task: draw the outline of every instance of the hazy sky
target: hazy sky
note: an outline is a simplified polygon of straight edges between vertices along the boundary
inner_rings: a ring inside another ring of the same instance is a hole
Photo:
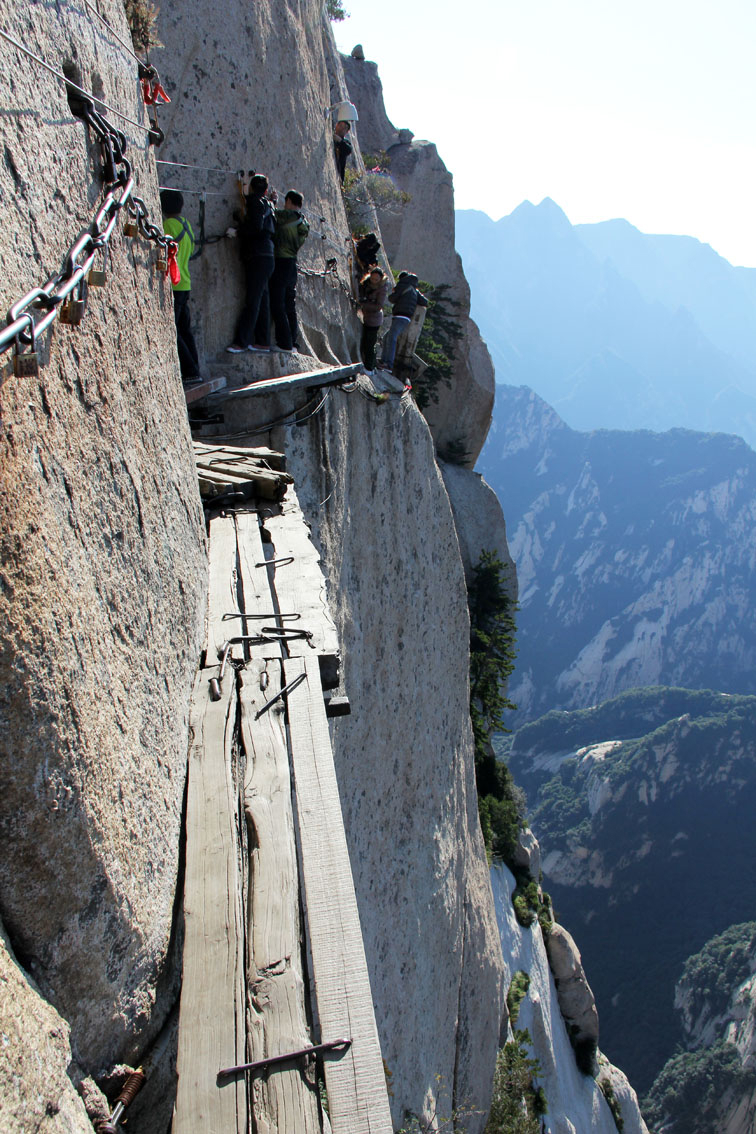
[[[351,18],[333,26],[340,49],[347,52],[360,41],[368,59],[377,61],[392,122],[434,142],[454,177],[457,208],[480,208],[497,220],[523,201],[553,197],[574,224],[623,217],[645,232],[688,234],[710,244],[734,264],[756,266],[756,2],[749,0],[517,0],[343,0]]]

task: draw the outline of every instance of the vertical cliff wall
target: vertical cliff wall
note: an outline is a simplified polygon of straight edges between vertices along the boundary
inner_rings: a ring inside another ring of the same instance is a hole
[[[0,523],[0,754],[3,788],[0,798],[0,912],[15,954],[46,999],[69,1022],[60,1024],[4,950],[5,1012],[20,1004],[31,1025],[19,1030],[13,1054],[26,1069],[65,1051],[68,1026],[74,1058],[89,1073],[143,1052],[164,1021],[176,987],[168,959],[178,872],[189,688],[200,647],[206,571],[203,528],[175,348],[171,295],[153,268],[151,246],[122,237],[120,221],[111,237],[107,287],[90,291],[86,318],[79,329],[58,325],[38,341],[39,376],[16,378],[8,354],[2,356],[0,460],[4,506]],[[70,111],[63,83],[4,41],[0,46],[3,77],[0,261],[3,310],[63,267],[68,249],[89,225],[102,197],[102,161],[92,133]],[[102,24],[80,7],[2,1],[2,26],[21,43],[138,122],[142,120],[134,62]],[[16,1125],[3,1121],[3,1129],[36,1129],[46,1110],[54,1116],[65,1062],[35,1089],[22,1072],[15,1082]],[[123,122],[139,190],[152,214],[159,218],[153,160],[143,130]],[[104,0],[99,11],[129,39],[121,4]],[[35,1019],[53,1040],[36,1049]]]

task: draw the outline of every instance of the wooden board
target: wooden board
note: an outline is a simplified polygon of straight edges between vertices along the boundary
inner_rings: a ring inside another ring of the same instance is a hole
[[[226,400],[253,397],[301,388],[317,388],[345,381],[363,371],[362,363],[293,374],[256,382],[249,385],[231,390],[225,396]]]
[[[279,471],[285,471],[285,454],[264,446],[257,446],[243,447],[220,443],[215,444],[202,442],[195,439],[193,443],[196,460],[206,456],[238,456],[251,457],[263,462],[272,469]]]
[[[222,617],[224,613],[238,610],[237,565],[237,546],[234,519],[232,515],[212,517],[210,524],[209,559],[209,583],[206,664],[212,665],[219,661],[225,640],[242,632],[234,629],[238,622],[223,621]]]
[[[321,656],[321,678],[325,688],[333,688],[338,684],[340,656],[337,632],[328,609],[325,579],[320,564],[320,555],[311,538],[294,489],[289,486],[281,514],[265,517],[265,528],[272,538],[273,558],[278,559],[291,556],[294,561],[268,568],[280,610],[299,612],[302,619],[290,625],[313,632],[311,640],[293,640],[287,644],[288,655],[306,657],[315,653]]]
[[[237,535],[237,549],[239,569],[239,609],[250,615],[265,615],[270,617],[229,620],[225,625],[234,627],[233,634],[257,634],[266,626],[277,626],[274,596],[271,592],[268,568],[263,565],[265,558],[257,513],[241,512],[235,516]],[[271,642],[248,646],[250,658],[280,659],[282,655],[280,643]]]
[[[250,661],[240,677],[242,738],[247,760],[244,788],[244,806],[249,832],[249,885],[247,915],[248,975],[248,1057],[250,1061],[303,1048],[314,1043],[307,1026],[300,926],[299,884],[283,701],[276,703],[256,721],[255,712],[281,688],[281,662]],[[319,1105],[313,1065],[302,1060],[250,1078],[252,1110],[257,1134],[320,1134]]]
[[[324,1060],[332,1134],[391,1134],[393,1129],[363,943],[316,656],[308,658],[293,658],[284,662],[285,684],[302,674],[306,677],[287,696],[288,718],[294,780],[302,878],[312,965],[312,975],[322,1042],[350,1036],[353,1044],[345,1054]]]
[[[210,701],[207,681],[218,672],[218,667],[201,670],[195,682],[191,706],[186,830],[187,844],[184,901],[185,936],[177,1063],[178,1083],[172,1134],[247,1134],[245,1083],[230,1080],[219,1087],[216,1073],[223,1067],[236,1065],[244,1060],[244,936],[236,829],[237,795],[230,763],[237,699],[233,681],[225,681],[221,700]]]

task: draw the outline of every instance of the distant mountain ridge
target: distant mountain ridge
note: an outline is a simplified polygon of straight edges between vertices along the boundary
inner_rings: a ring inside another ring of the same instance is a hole
[[[709,247],[690,237],[646,235],[622,219],[575,227],[548,197],[536,207],[527,201],[496,223],[483,212],[462,209],[456,213],[456,241],[472,291],[472,314],[490,348],[500,383],[528,385],[550,402],[573,428],[688,428],[736,433],[756,446],[756,269],[733,267]]]
[[[751,693],[756,665],[756,607],[752,601],[756,560],[756,454],[739,437],[674,430],[667,433],[604,431],[581,433],[568,428],[555,411],[527,388],[498,387],[492,427],[477,467],[502,500],[507,500],[508,543],[517,567],[519,588],[518,657],[509,695],[519,707],[518,724],[555,708],[586,708],[636,686],[661,684]]]

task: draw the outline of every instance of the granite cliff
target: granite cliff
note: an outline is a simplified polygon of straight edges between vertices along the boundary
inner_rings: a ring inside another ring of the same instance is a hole
[[[98,1086],[108,1090],[114,1065],[143,1063],[151,1076],[130,1117],[135,1130],[164,1132],[171,1118],[181,937],[182,831],[189,693],[202,644],[207,577],[205,531],[177,362],[170,295],[147,242],[125,236],[118,224],[111,238],[105,289],[91,289],[84,321],[39,337],[39,375],[2,374],[3,521],[2,758],[6,789],[0,803],[2,952],[0,1124],[9,1131],[87,1132]],[[508,556],[501,508],[485,482],[467,468],[485,441],[493,390],[491,363],[467,314],[467,289],[454,250],[450,177],[430,145],[384,136],[406,193],[444,185],[447,205],[417,244],[411,201],[403,224],[383,237],[390,257],[407,258],[428,281],[453,284],[464,328],[453,383],[426,420],[407,396],[383,404],[337,389],[309,421],[271,431],[286,456],[326,567],[329,601],[341,635],[344,685],[353,715],[334,723],[332,739],[380,1038],[391,1082],[394,1123],[474,1104],[467,1134],[483,1129],[497,1048],[507,1035],[508,935],[497,920],[476,806],[468,690],[466,573],[486,546]],[[127,116],[129,151],[140,197],[158,222],[158,180],[187,190],[187,211],[199,234],[218,236],[234,218],[236,168],[264,168],[278,188],[300,187],[315,224],[302,261],[303,367],[355,359],[359,326],[350,306],[349,234],[324,110],[359,87],[352,62],[345,75],[319,2],[255,4],[226,0],[221,21],[198,0],[164,0],[157,32],[165,47],[154,55],[172,102],[160,115],[166,141],[157,167],[146,138],[134,64],[120,41],[129,35],[119,0],[101,0],[99,21],[89,7],[53,12],[39,0],[18,7],[2,0],[3,25],[25,46]],[[2,42],[6,105],[0,185],[8,223],[0,240],[6,308],[56,270],[99,203],[102,185],[99,146],[68,103],[65,85]],[[214,359],[230,335],[242,284],[236,251],[229,239],[204,244],[192,268],[194,312],[204,365],[241,381],[280,371],[281,358]],[[553,1105],[548,1130],[611,1132],[615,1122],[594,1081],[585,1080],[581,1113],[570,1119],[570,1093]],[[453,442],[468,455],[462,465],[441,465],[435,453]],[[633,1094],[616,1079],[629,1118],[641,1129]],[[381,106],[366,99],[366,124],[380,121]]]

